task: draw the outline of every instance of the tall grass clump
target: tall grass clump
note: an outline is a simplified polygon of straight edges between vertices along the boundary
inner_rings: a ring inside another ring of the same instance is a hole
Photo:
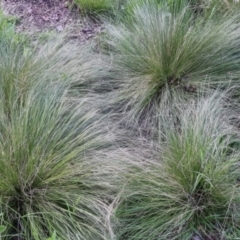
[[[239,178],[239,149],[234,150],[231,146],[234,141],[240,142],[234,128],[229,125],[229,116],[233,115],[225,107],[224,98],[218,99],[216,95],[203,100],[191,101],[179,118],[183,120],[177,125],[169,119],[165,119],[166,132],[160,135],[160,140],[146,149],[146,143],[135,152],[130,159],[132,166],[128,173],[128,181],[119,195],[115,205],[113,222],[115,227],[116,239],[131,239],[140,240],[144,239],[155,240],[163,240],[218,239],[238,239],[240,232],[239,225],[240,217],[238,213],[240,205]]]
[[[169,97],[174,94],[187,97],[198,92],[202,92],[208,89],[214,88],[220,85],[224,86],[237,80],[239,76],[239,41],[240,33],[237,21],[237,17],[223,15],[222,19],[214,18],[213,15],[206,18],[193,14],[191,7],[186,7],[179,11],[170,11],[166,8],[162,7],[160,8],[150,1],[141,2],[140,6],[136,3],[133,8],[133,13],[128,15],[123,23],[114,26],[112,25],[108,27],[108,34],[107,42],[113,53],[112,74],[114,80],[113,85],[117,91],[113,95],[113,100],[122,110],[129,119],[142,122],[145,126],[149,125],[153,115],[161,104],[162,96],[165,95],[166,88],[171,93]]]
[[[0,153],[0,201],[1,225],[6,226],[5,232],[1,234],[1,239],[12,239],[45,240],[54,233],[58,239],[74,240],[79,239],[108,239],[103,218],[107,211],[107,204],[111,199],[111,195],[113,191],[113,181],[112,170],[107,161],[100,157],[102,148],[106,147],[108,139],[107,134],[96,113],[86,108],[84,99],[73,102],[68,100],[67,93],[68,85],[59,83],[51,83],[47,84],[43,82],[31,87],[24,99],[15,105],[11,106],[11,121],[4,111],[4,103],[0,97]],[[110,175],[112,180],[108,181]]]
[[[20,41],[27,40],[26,36],[25,36],[22,34],[16,34],[15,31],[15,25],[17,21],[17,18],[12,16],[8,16],[4,15],[3,11],[1,9],[0,12],[0,33],[1,41],[3,40],[12,41],[10,42],[15,42],[16,44]]]
[[[108,212],[107,205],[111,198],[113,191],[112,167],[104,154],[107,150],[103,153],[101,149],[108,146],[109,138],[93,104],[90,111],[89,102],[94,96],[92,88],[105,73],[102,66],[101,56],[95,53],[91,44],[83,46],[68,42],[63,38],[50,39],[45,43],[34,41],[27,45],[22,41],[11,41],[7,38],[0,38],[0,146],[2,156],[0,162],[0,225],[4,227],[1,239],[12,239],[45,240],[53,236],[57,239],[108,239],[103,216]]]

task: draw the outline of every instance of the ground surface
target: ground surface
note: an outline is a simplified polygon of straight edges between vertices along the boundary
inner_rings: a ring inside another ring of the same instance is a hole
[[[71,8],[72,4],[71,0],[0,0],[1,8],[6,15],[12,15],[17,17],[18,21],[17,30],[32,33],[48,31],[54,31],[61,32],[65,30],[69,30],[69,37],[79,40],[80,43],[84,43],[98,34],[102,30],[102,26],[99,21],[97,21],[92,18],[81,15],[81,9]]]

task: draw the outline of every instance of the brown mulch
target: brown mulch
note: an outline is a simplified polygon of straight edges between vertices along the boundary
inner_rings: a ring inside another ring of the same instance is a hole
[[[11,15],[15,16],[19,19],[17,27],[17,31],[24,32],[28,32],[32,33],[41,32],[47,30],[54,30],[57,32],[61,32],[67,29],[69,32],[69,37],[76,39],[80,41],[80,43],[84,43],[88,40],[96,36],[103,28],[100,22],[85,16],[81,15],[80,9],[76,9],[69,7],[72,5],[71,0],[0,0],[0,4],[1,8],[6,15]]]

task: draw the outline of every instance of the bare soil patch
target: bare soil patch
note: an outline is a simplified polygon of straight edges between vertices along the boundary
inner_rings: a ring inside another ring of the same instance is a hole
[[[80,9],[74,9],[70,7],[72,4],[71,0],[68,1],[64,0],[0,0],[1,8],[6,15],[10,15],[15,16],[19,19],[17,26],[17,31],[24,32],[33,33],[40,32],[48,30],[53,30],[59,32],[61,32],[65,30],[69,30],[69,38],[73,38],[78,40],[82,43],[84,43],[88,40],[93,38],[103,29],[102,24],[98,21],[89,17],[84,16],[80,14]]]

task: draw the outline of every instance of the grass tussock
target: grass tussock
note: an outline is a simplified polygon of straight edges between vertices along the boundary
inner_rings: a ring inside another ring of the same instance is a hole
[[[140,147],[137,155],[132,154],[132,167],[128,175],[128,181],[119,195],[114,214],[117,225],[116,234],[116,239],[147,239],[151,240],[164,239],[193,239],[193,237],[203,239],[237,239],[240,231],[239,226],[239,192],[238,184],[239,174],[239,150],[235,151],[231,147],[236,135],[235,129],[229,125],[229,111],[223,107],[223,100],[215,97],[190,102],[187,108],[181,113],[180,122],[177,130],[175,123],[168,119],[165,119],[166,132],[161,136],[161,140],[151,146],[149,152],[146,147]]]
[[[112,137],[104,126],[105,122],[100,120],[101,118],[93,106],[89,109],[89,99],[93,97],[90,89],[105,73],[102,67],[101,56],[94,53],[92,44],[81,46],[70,42],[66,43],[64,38],[58,36],[58,38],[50,39],[46,42],[37,42],[9,41],[8,37],[0,39],[0,142],[1,148],[0,173],[0,211],[1,239],[12,239],[45,240],[52,236],[58,239],[108,239],[108,235],[104,217],[108,211],[107,205],[116,189],[115,179],[119,177],[117,173],[112,177],[116,165],[105,159],[112,158],[118,159],[107,150]]]
[[[36,87],[32,88],[26,96],[24,104],[17,108],[12,107],[11,122],[4,112],[4,102],[0,101],[1,108],[0,127],[1,131],[0,138],[1,157],[0,164],[0,202],[1,224],[7,227],[0,239],[26,239],[45,240],[52,235],[55,230],[58,239],[107,239],[103,216],[107,211],[107,203],[110,199],[114,181],[109,182],[108,178],[112,170],[104,159],[99,159],[102,148],[107,145],[107,135],[99,123],[99,119],[94,112],[87,110],[83,100],[77,104],[66,101],[66,85],[58,84],[45,85],[41,83]],[[101,169],[104,164],[105,169]]]
[[[148,113],[152,112],[154,113],[159,106],[166,89],[179,95],[189,96],[198,92],[203,92],[206,87],[209,89],[214,88],[220,85],[228,85],[237,81],[239,74],[239,59],[238,55],[240,31],[238,30],[237,17],[233,16],[222,16],[222,19],[218,19],[211,16],[207,18],[197,17],[193,14],[191,8],[186,7],[177,13],[171,12],[166,8],[158,8],[155,4],[151,4],[147,1],[139,5],[137,3],[133,9],[133,14],[128,15],[125,19],[123,23],[108,27],[109,38],[108,43],[114,54],[113,60],[112,75],[115,80],[115,89],[119,89],[113,95],[113,102],[117,102],[118,106],[122,106],[122,111],[132,119],[138,121],[143,119],[145,125],[152,125],[148,121]]]

